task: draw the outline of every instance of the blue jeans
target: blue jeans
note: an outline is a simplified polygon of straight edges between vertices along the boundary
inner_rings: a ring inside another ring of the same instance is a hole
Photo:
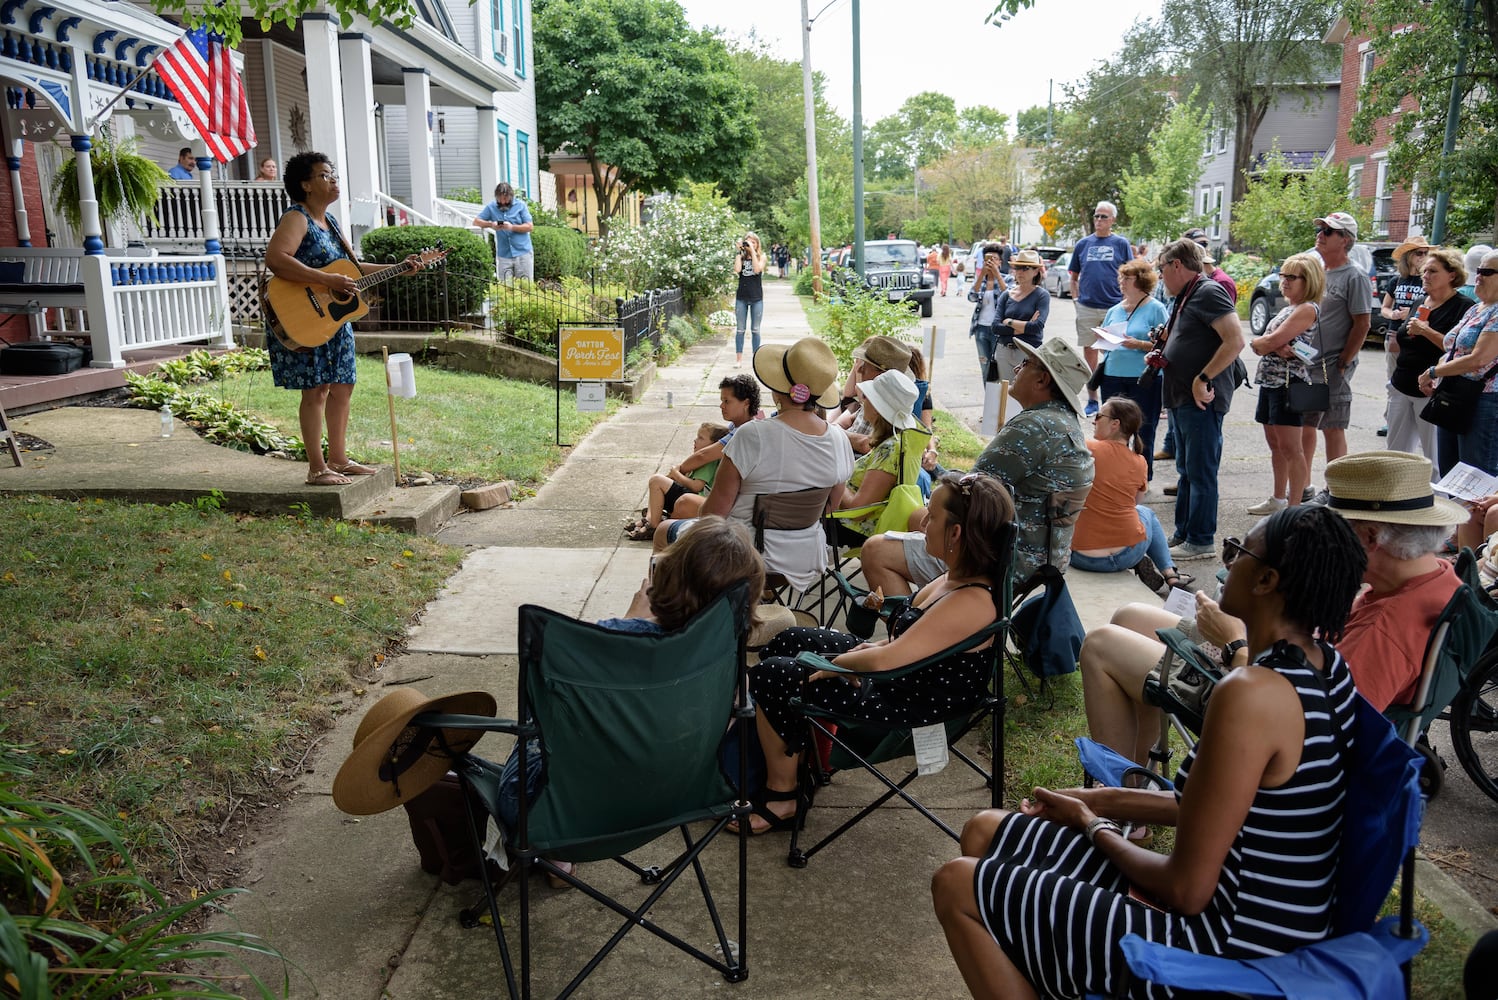
[[[762,300],[751,302],[735,299],[736,330],[735,337],[736,354],[743,354],[746,322],[752,326],[752,347],[756,353],[761,345],[761,327],[764,304]]]
[[[1439,475],[1445,476],[1459,461],[1471,465],[1491,474],[1498,474],[1498,393],[1485,392],[1479,397],[1472,425],[1466,432],[1458,433],[1436,426],[1436,450]]]
[[[1175,532],[1179,538],[1192,545],[1211,545],[1215,540],[1219,498],[1218,476],[1222,450],[1222,427],[1225,415],[1209,405],[1206,409],[1200,409],[1192,402],[1171,409],[1176,439],[1176,462],[1181,471],[1175,511]]]
[[[980,370],[980,381],[986,381],[990,361],[993,357],[997,341],[997,336],[991,325],[974,324],[970,331],[975,339]],[[1006,380],[1011,377],[1009,372],[999,371],[999,380]]]
[[[1147,465],[1147,479],[1153,481],[1155,442],[1161,405],[1160,378],[1151,379],[1147,384],[1141,384],[1137,377],[1118,377],[1103,375],[1099,396],[1104,402],[1116,396],[1122,396],[1133,400],[1141,409],[1142,419],[1138,435],[1145,450],[1144,455]]]
[[[515,831],[518,825],[520,798],[520,747],[517,741],[502,769],[498,801],[499,818],[510,832]],[[539,787],[542,770],[542,760],[539,740],[533,738],[528,742],[527,775],[525,790],[527,803],[533,802]]]
[[[1174,565],[1170,555],[1168,541],[1164,528],[1152,508],[1141,505],[1135,507],[1147,532],[1147,538],[1110,556],[1096,557],[1073,552],[1071,558],[1071,566],[1088,572],[1109,573],[1130,570],[1147,555],[1160,570],[1169,569]]]

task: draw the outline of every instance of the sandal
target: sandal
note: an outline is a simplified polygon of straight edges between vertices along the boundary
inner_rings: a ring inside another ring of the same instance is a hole
[[[552,889],[562,890],[573,888],[572,884],[554,872],[546,869],[546,878],[549,885]],[[575,875],[577,870],[576,864],[572,862],[549,859],[550,863],[569,875]]]
[[[626,536],[629,540],[636,541],[648,541],[652,540],[656,529],[646,522],[638,522],[631,528],[626,528]]]
[[[800,811],[801,792],[799,787],[788,791],[778,791],[766,788],[758,795],[750,798],[751,820],[747,833],[752,837],[770,833],[791,831],[795,828]],[[788,816],[780,817],[768,808],[768,802],[797,801],[797,810]],[[738,822],[730,822],[727,827],[728,832],[735,835],[739,833]],[[766,821],[766,826],[757,827],[751,822],[754,815]]]
[[[364,465],[358,462],[351,460],[340,464],[329,463],[329,468],[340,474],[347,476],[362,476],[373,475],[379,472],[377,468]]]
[[[318,472],[307,477],[305,484],[312,486],[336,486],[352,484],[352,479],[330,467],[326,467]]]
[[[1195,577],[1189,574],[1184,574],[1177,572],[1173,567],[1164,570],[1165,581],[1168,587],[1189,590],[1191,586],[1195,581]]]
[[[1143,584],[1158,595],[1164,597],[1169,595],[1168,578],[1160,571],[1149,557],[1145,556],[1131,569]]]

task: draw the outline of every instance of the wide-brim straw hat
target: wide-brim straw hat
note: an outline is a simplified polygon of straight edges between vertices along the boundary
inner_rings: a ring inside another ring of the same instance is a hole
[[[1038,252],[1032,249],[1026,249],[1013,254],[1009,262],[1011,269],[1018,267],[1034,267],[1044,270],[1047,266],[1045,261]]]
[[[911,429],[919,425],[913,412],[919,393],[916,383],[902,371],[890,370],[882,373],[874,379],[861,382],[857,388],[871,406],[896,430]]]
[[[895,338],[884,335],[876,335],[869,338],[851,353],[852,359],[864,361],[882,371],[900,371],[909,374],[909,366],[912,355],[911,346]]]
[[[1326,468],[1327,487],[1330,494],[1329,507],[1346,518],[1408,525],[1451,526],[1467,522],[1469,511],[1459,504],[1435,494],[1431,483],[1432,463],[1421,455],[1394,451],[1372,451],[1344,456],[1329,463]]]
[[[790,345],[765,344],[753,355],[753,368],[760,381],[772,390],[789,396],[796,402],[814,401],[823,408],[835,407],[840,399],[838,363],[830,348],[817,337],[805,337]]]
[[[352,815],[373,815],[410,801],[436,783],[453,765],[452,757],[443,750],[443,742],[454,753],[467,751],[483,737],[483,730],[449,729],[440,731],[411,725],[411,719],[425,712],[493,717],[496,709],[495,697],[478,690],[429,699],[412,688],[400,688],[387,695],[370,708],[356,730],[353,749],[334,779],[332,794],[336,807]]]
[[[1044,367],[1051,377],[1063,390],[1067,404],[1076,412],[1080,412],[1076,397],[1084,391],[1091,376],[1091,371],[1077,351],[1060,338],[1052,338],[1044,341],[1039,349],[1023,341],[1015,340],[1014,345]]]
[[[1417,236],[1404,240],[1392,253],[1393,260],[1401,261],[1408,252],[1415,249],[1430,249],[1431,246],[1423,236]]]

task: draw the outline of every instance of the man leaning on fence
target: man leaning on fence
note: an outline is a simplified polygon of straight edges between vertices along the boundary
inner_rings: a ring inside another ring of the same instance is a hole
[[[496,267],[498,278],[505,283],[516,277],[534,280],[534,256],[531,237],[533,223],[525,202],[517,198],[510,184],[502,181],[495,187],[495,199],[486,205],[474,222],[476,228],[493,230],[496,246]]]

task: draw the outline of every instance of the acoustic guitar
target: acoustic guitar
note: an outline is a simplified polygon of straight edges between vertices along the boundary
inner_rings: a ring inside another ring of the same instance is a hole
[[[331,339],[342,325],[360,319],[369,312],[370,306],[363,294],[366,290],[398,276],[423,269],[444,259],[450,251],[440,246],[422,250],[417,256],[363,275],[355,262],[340,258],[316,270],[326,274],[341,274],[354,280],[357,291],[344,297],[319,284],[305,284],[268,274],[261,287],[261,306],[267,329],[289,351],[302,351],[317,347]]]

